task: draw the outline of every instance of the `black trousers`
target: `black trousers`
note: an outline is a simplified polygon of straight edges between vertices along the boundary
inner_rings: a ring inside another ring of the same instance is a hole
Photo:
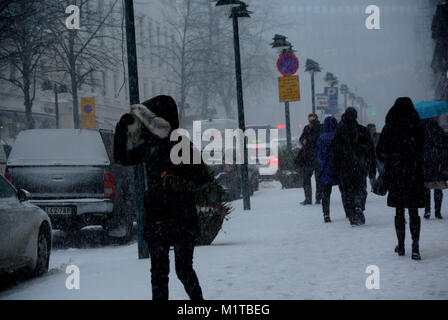
[[[151,260],[151,277],[153,300],[168,300],[169,295],[168,291],[169,271],[170,267],[169,254],[170,245],[165,243],[157,243],[149,243],[149,249]],[[175,263],[176,272],[179,279],[182,283],[187,293],[191,300],[196,301],[203,300],[202,291],[196,274],[193,268],[193,261],[194,245],[187,243],[178,243],[174,245]]]
[[[441,190],[436,190],[435,188],[434,193],[434,202],[435,214],[440,216],[443,197],[443,191]],[[425,189],[425,201],[426,203],[425,208],[425,212],[430,212],[431,210],[431,190],[426,188]]]
[[[316,184],[316,201],[320,201],[322,198],[321,190],[320,186],[319,169],[318,167],[306,167],[303,172],[304,172],[304,177],[303,184],[305,196],[305,201],[311,203],[312,201],[312,190],[311,179],[314,173]]]
[[[330,202],[332,190],[332,185],[321,185],[322,199],[322,207],[324,216],[330,216]]]
[[[347,183],[341,186],[340,187],[341,195],[344,208],[347,218],[351,219],[356,216],[356,209],[359,208],[363,211],[365,210],[365,206],[367,197],[367,186],[365,178],[363,182],[353,183]]]

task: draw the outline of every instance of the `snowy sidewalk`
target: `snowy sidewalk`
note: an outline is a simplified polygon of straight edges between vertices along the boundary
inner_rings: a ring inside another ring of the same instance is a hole
[[[366,214],[366,226],[351,227],[345,218],[338,188],[333,189],[331,208],[332,224],[323,224],[321,206],[300,206],[299,202],[303,200],[303,189],[281,190],[277,183],[267,183],[252,199],[252,211],[243,212],[241,200],[232,203],[235,208],[213,245],[195,248],[195,267],[206,299],[448,299],[448,201],[446,192],[442,212],[445,220],[422,220],[422,231],[420,248],[423,260],[419,262],[410,260],[411,242],[408,224],[406,238],[406,257],[398,257],[393,251],[396,241],[393,223],[394,210],[385,206],[386,198],[369,193]],[[125,246],[112,246],[89,249],[55,249],[52,253],[49,274],[41,278],[27,281],[0,293],[0,299],[150,299],[150,260],[137,260],[136,243]],[[186,295],[174,271],[173,253],[171,250],[170,299],[187,299]],[[80,270],[80,290],[67,290],[65,268],[71,264],[77,265]],[[368,290],[365,285],[368,276],[365,272],[368,265],[377,265],[380,270],[380,290]]]

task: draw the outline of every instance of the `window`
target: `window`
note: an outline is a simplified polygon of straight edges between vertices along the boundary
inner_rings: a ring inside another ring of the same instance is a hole
[[[148,23],[148,34],[149,52],[148,50],[150,57],[150,64],[153,65],[154,59],[154,51],[155,53],[153,46],[154,46],[153,31],[153,27],[151,19]]]
[[[14,197],[16,196],[16,193],[13,187],[1,176],[0,177],[0,199],[2,199]]]
[[[114,94],[117,95],[118,95],[118,92],[120,88],[119,79],[120,81],[119,76],[120,75],[116,72],[114,72],[113,83],[114,81]]]
[[[108,92],[107,83],[107,74],[104,70],[102,73],[102,94],[103,96],[107,96]]]

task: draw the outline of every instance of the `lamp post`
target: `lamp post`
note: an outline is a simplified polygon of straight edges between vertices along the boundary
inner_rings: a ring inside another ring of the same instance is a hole
[[[135,30],[134,15],[133,0],[124,0],[124,4],[126,28],[127,55],[128,63],[129,95],[131,105],[139,103],[139,90],[138,79],[137,58],[136,43]],[[137,222],[138,254],[139,259],[145,259],[149,258],[149,251],[148,246],[143,237],[144,233],[145,214],[144,207],[144,201],[143,197],[144,193],[144,178],[143,165],[135,165],[134,174],[135,202],[135,206]]]
[[[273,39],[274,41],[275,42],[271,43],[272,48],[277,49],[280,56],[281,55],[285,53],[293,53],[295,50],[292,49],[292,45],[288,40],[287,42],[287,37],[283,35],[276,34]],[[287,143],[287,147],[289,150],[292,148],[291,135],[290,112],[290,108],[288,100],[286,103],[285,101],[285,119],[286,129]]]
[[[315,73],[317,72],[321,72],[321,69],[319,63],[311,59],[307,59],[306,63],[306,67],[305,71],[310,73],[311,77],[311,81],[312,99],[312,113],[314,114],[316,113],[315,98]]]
[[[56,128],[60,128],[59,104],[58,94],[60,93],[64,93],[68,92],[67,86],[65,85],[61,85],[55,82],[53,83],[49,80],[47,80],[43,82],[42,86],[42,90],[46,91],[49,90],[53,90],[54,94],[55,106]]]
[[[354,107],[354,102],[356,98],[356,95],[354,93],[350,92],[348,94],[349,99],[352,101],[351,106],[352,107]]]
[[[238,115],[239,129],[245,134],[245,125],[244,106],[243,95],[240,51],[238,18],[249,18],[251,12],[247,11],[247,6],[244,2],[236,0],[218,0],[216,6],[227,7],[231,8],[231,12],[230,17],[233,21],[234,46],[236,81],[237,98],[238,108]],[[243,198],[243,204],[244,210],[251,210],[250,201],[249,183],[248,172],[248,162],[247,143],[245,135],[243,137],[243,155],[244,161],[241,167],[242,188]]]
[[[344,96],[344,108],[347,109],[347,95],[349,91],[349,89],[347,85],[345,84],[341,84],[340,89],[341,92]]]

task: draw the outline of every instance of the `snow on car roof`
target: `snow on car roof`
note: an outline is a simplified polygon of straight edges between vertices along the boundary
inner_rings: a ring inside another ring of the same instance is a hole
[[[110,162],[100,134],[98,131],[82,129],[34,129],[20,132],[13,146],[7,165],[12,166],[43,165],[108,165]]]

